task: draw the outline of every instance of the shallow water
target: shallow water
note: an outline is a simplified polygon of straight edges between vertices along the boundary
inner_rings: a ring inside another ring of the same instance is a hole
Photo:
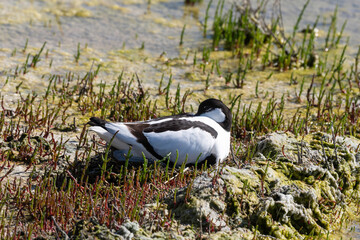
[[[16,0],[10,1],[0,0],[0,48],[6,48],[23,47],[25,40],[29,38],[29,44],[33,46],[40,46],[45,41],[51,46],[57,46],[60,41],[63,49],[76,50],[77,43],[86,44],[98,50],[105,51],[122,48],[124,43],[129,48],[140,47],[144,41],[146,50],[153,54],[158,55],[165,51],[171,56],[178,54],[179,32],[186,23],[185,47],[194,47],[202,41],[201,26],[203,22],[208,1],[204,1],[200,4],[193,7],[185,7],[182,0],[170,1],[153,1],[149,4],[144,0],[109,1],[101,0],[83,1],[85,0],[65,1]],[[350,36],[350,44],[357,47],[360,43],[360,38],[358,28],[358,19],[360,19],[360,3],[355,0],[350,1],[328,0],[311,1],[303,17],[301,24],[303,29],[308,24],[312,25],[318,15],[320,18],[319,27],[323,26],[324,20],[328,22],[337,4],[338,6],[338,28],[340,29],[343,22],[347,19],[347,24],[345,32],[346,36]],[[302,0],[295,1],[289,0],[283,0],[281,5],[285,28],[290,31],[297,19],[298,15],[306,1]],[[211,6],[210,13],[215,11],[216,1]],[[230,1],[225,4],[230,7]]]
[[[349,42],[353,49],[351,52],[352,55],[356,54],[357,49],[360,44],[360,37],[359,26],[358,22],[360,18],[360,2],[356,0],[348,0],[344,1],[338,0],[312,0],[309,4],[304,14],[303,20],[301,23],[303,28],[308,24],[312,26],[318,15],[319,17],[319,23],[318,27],[327,29],[330,22],[331,16],[334,12],[334,9],[338,6],[338,17],[337,26],[339,32],[343,24],[346,20],[347,22],[344,34],[345,37],[350,37]],[[284,21],[284,25],[290,28],[296,23],[297,17],[303,6],[306,2],[306,0],[299,0],[295,1],[289,0],[282,0],[283,19],[287,19]]]
[[[198,8],[190,8],[184,7],[183,1],[174,1],[168,2],[164,1],[154,2],[149,6],[146,1],[83,1],[79,0],[73,1],[25,1],[21,0],[13,1],[7,1],[1,0],[0,5],[1,12],[5,13],[0,18],[0,29],[2,33],[0,37],[1,47],[6,48],[23,47],[28,37],[30,46],[41,46],[45,40],[50,47],[57,46],[60,41],[63,48],[72,51],[76,50],[77,43],[86,44],[97,50],[105,52],[116,49],[121,49],[124,45],[128,48],[139,48],[144,41],[146,50],[154,54],[159,55],[164,51],[172,55],[176,54],[179,41],[179,32],[185,23],[189,26],[186,32],[196,41],[200,41],[202,37],[196,32],[198,28],[198,16],[200,12]]]

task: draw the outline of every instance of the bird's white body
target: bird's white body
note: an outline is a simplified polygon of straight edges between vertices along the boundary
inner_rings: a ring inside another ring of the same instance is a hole
[[[140,122],[118,123],[112,123],[92,118],[92,122],[96,120],[101,121],[101,126],[93,126],[89,128],[98,134],[100,138],[104,139],[106,142],[110,142],[114,135],[116,134],[111,144],[116,149],[127,151],[131,146],[131,152],[134,157],[142,157],[144,153],[146,158],[154,160],[162,158],[170,154],[170,161],[177,164],[182,164],[185,160],[189,163],[194,163],[198,160],[200,162],[209,158],[216,161],[217,164],[225,159],[228,155],[230,148],[230,128],[225,129],[219,122],[224,122],[226,117],[225,113],[219,108],[210,108],[203,112],[199,112],[195,115],[182,115],[172,116]],[[231,123],[231,112],[230,114],[230,125]]]

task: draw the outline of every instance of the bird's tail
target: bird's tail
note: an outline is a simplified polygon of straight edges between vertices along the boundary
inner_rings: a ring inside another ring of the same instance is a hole
[[[90,131],[93,131],[98,134],[98,136],[108,142],[110,141],[113,135],[108,132],[105,126],[106,123],[108,123],[104,120],[97,117],[91,117],[89,122],[86,124],[88,124],[92,127],[89,128]]]
[[[115,126],[108,122],[102,119],[95,117],[91,117],[89,122],[88,123],[91,127],[90,126],[89,130],[95,132],[97,135],[108,143],[112,142],[111,143],[111,145],[115,148],[121,150],[126,150],[126,152],[129,148],[129,144],[128,144],[124,141],[123,137],[128,135],[124,134],[117,134],[120,130],[122,132],[128,128],[123,124],[120,124],[120,123]],[[118,135],[114,138],[113,139],[115,133]],[[105,127],[106,123],[109,126]]]
[[[98,126],[103,128],[106,129],[105,126],[105,124],[108,122],[104,120],[97,117],[91,117],[89,122],[87,123],[91,126]]]

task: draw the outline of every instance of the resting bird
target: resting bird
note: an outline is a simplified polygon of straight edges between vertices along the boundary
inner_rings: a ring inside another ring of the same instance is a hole
[[[232,116],[230,110],[222,101],[215,99],[208,99],[200,103],[197,114],[185,114],[163,117],[140,122],[121,122],[111,123],[96,117],[90,118],[90,130],[96,132],[98,136],[109,143],[114,135],[116,134],[111,144],[115,148],[127,152],[131,146],[131,154],[135,157],[143,157],[142,153],[150,160],[162,159],[169,154],[170,162],[180,165],[187,159],[187,164],[194,164],[198,158],[199,163],[205,160],[212,164],[219,164],[228,156],[230,148],[230,132],[232,120]]]

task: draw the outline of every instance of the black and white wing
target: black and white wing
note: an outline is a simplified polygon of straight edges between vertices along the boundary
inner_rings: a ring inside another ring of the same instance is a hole
[[[175,162],[178,154],[177,164],[181,164],[187,157],[187,163],[194,163],[200,155],[199,161],[203,160],[210,155],[216,140],[217,132],[212,127],[201,121],[197,121],[195,117],[186,117],[184,118],[174,119],[152,124],[143,129],[143,134],[149,144],[158,155],[157,157],[163,157],[171,152],[170,158],[172,162]]]

